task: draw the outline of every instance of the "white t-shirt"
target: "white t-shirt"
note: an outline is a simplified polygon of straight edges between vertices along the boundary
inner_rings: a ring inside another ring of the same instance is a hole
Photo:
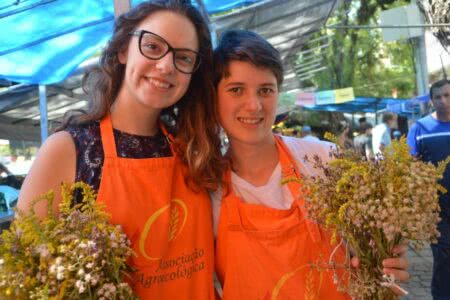
[[[372,129],[372,143],[373,151],[374,155],[381,154],[380,146],[381,144],[385,147],[389,146],[391,143],[390,129],[385,123],[381,123],[376,126]]]
[[[307,135],[301,138],[303,140],[315,141],[319,141],[320,139],[318,137],[311,135]]]
[[[266,184],[261,186],[255,186],[232,172],[231,177],[232,186],[233,190],[241,199],[247,203],[258,204],[278,209],[289,209],[294,199],[287,185],[281,185],[282,176],[280,163],[278,163]],[[282,137],[285,143],[295,161],[298,168],[302,176],[313,176],[319,174],[318,170],[312,166],[311,162],[305,162],[304,159],[307,155],[311,161],[314,155],[318,155],[321,160],[325,162],[330,160],[329,152],[335,145],[326,141],[314,140],[307,140],[290,137]],[[220,213],[222,194],[222,190],[220,189],[211,194],[214,225],[214,232],[217,233],[217,229]]]

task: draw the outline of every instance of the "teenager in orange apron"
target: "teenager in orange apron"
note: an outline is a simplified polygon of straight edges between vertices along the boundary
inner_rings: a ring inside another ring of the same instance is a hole
[[[290,181],[287,187],[281,185],[281,179],[300,178],[299,167],[305,175],[313,175],[313,168],[302,163],[303,157],[300,153],[307,154],[312,159],[316,154],[324,160],[329,159],[329,146],[320,142],[296,142],[295,153],[288,149],[282,139],[273,135],[272,130],[278,103],[278,91],[283,79],[282,63],[278,52],[265,40],[253,32],[241,30],[232,30],[223,34],[214,54],[219,118],[231,144],[226,156],[230,159],[230,168],[227,173],[227,186],[212,195],[215,225],[218,223],[216,235],[216,272],[223,289],[222,300],[239,299],[349,299],[348,295],[339,291],[336,282],[346,282],[348,263],[342,246],[331,245],[330,236],[317,225],[307,219],[299,184]],[[405,258],[394,259],[391,267],[399,269],[395,274],[407,279]]]
[[[288,185],[295,200],[289,210],[280,210],[261,205],[249,204],[240,199],[229,185],[229,193],[222,198],[221,212],[216,239],[216,271],[219,279],[223,284],[223,299],[349,299],[348,295],[337,291],[337,287],[333,280],[338,274],[342,279],[343,271],[342,266],[345,262],[344,253],[340,247],[332,257],[332,262],[336,264],[337,268],[336,272],[316,269],[326,266],[333,251],[328,234],[319,229],[317,225],[305,219],[304,204],[303,199],[299,198],[299,184],[291,181]],[[299,178],[300,174],[293,159],[279,136],[277,142],[283,178]]]
[[[19,206],[20,210],[28,210],[34,197],[51,189],[58,190],[61,182],[71,183],[78,174],[78,157],[90,162],[92,181],[98,185],[98,201],[104,203],[112,223],[121,225],[131,242],[135,255],[130,258],[130,265],[136,269],[128,280],[140,299],[184,299],[209,300],[214,298],[213,264],[214,258],[211,206],[206,191],[220,181],[222,172],[220,151],[216,147],[219,142],[213,97],[214,91],[211,73],[212,46],[207,23],[190,1],[155,0],[143,2],[117,18],[111,39],[103,51],[99,65],[90,72],[87,89],[91,93],[86,113],[75,115],[64,124],[63,128],[73,127],[85,134],[83,152],[76,153],[81,149],[77,140],[66,131],[57,132],[43,145],[24,184]],[[159,120],[172,122],[175,140],[170,138],[162,125],[162,130],[171,143],[172,156],[167,157],[167,143],[152,144],[150,155],[141,148],[148,145],[123,145],[122,140],[114,139],[113,129],[126,134],[160,141]],[[43,205],[35,208],[38,215],[45,216],[47,208]],[[60,198],[58,194],[53,204],[56,211]],[[95,158],[91,160],[90,148]]]

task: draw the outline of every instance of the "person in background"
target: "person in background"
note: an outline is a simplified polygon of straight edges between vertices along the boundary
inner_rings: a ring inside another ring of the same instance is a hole
[[[306,156],[319,156],[324,162],[329,160],[330,143],[316,140],[310,140],[274,135],[271,130],[275,117],[279,92],[283,79],[282,61],[277,50],[259,35],[249,31],[234,30],[224,33],[214,53],[215,73],[219,119],[230,141],[230,147],[226,155],[230,165],[225,175],[226,185],[212,194],[213,209],[216,238],[216,273],[223,289],[222,299],[349,299],[348,295],[338,291],[333,279],[333,272],[317,272],[310,268],[310,263],[324,258],[328,261],[335,246],[330,246],[330,235],[317,224],[306,219],[299,184],[294,182],[282,185],[283,178],[318,175],[312,164],[302,160]],[[407,247],[396,246],[394,251],[402,256],[383,261],[384,272],[395,276],[401,282],[409,277],[406,271],[407,261],[402,255]],[[342,248],[336,248],[336,262],[342,261],[344,254]]]
[[[359,131],[359,135],[354,138],[354,146],[357,152],[361,154],[361,156],[365,157],[369,159],[373,157],[372,146],[372,140],[371,132],[373,127],[370,123],[366,122],[360,124]]]
[[[305,125],[301,127],[301,139],[311,141],[319,141],[319,137],[318,139],[315,135],[313,135],[311,127],[307,125]]]
[[[402,134],[401,133],[399,130],[394,130],[392,133],[392,138],[398,141],[399,140],[400,140]]]
[[[97,201],[104,204],[106,212],[111,215],[111,223],[120,225],[130,240],[134,254],[130,259],[130,264],[135,270],[131,275],[130,284],[140,299],[200,299],[209,300],[214,299],[213,265],[214,243],[211,205],[207,189],[215,189],[222,175],[222,166],[212,78],[212,48],[208,24],[189,0],[156,0],[143,3],[117,18],[112,38],[102,53],[99,66],[90,73],[87,81],[91,99],[88,112],[74,116],[42,146],[21,190],[18,206],[20,210],[29,210],[34,198],[52,189],[58,192],[61,182],[85,181],[98,192]],[[46,216],[47,204],[43,202],[36,206],[36,212],[42,217]],[[56,192],[53,210],[57,211],[61,196]]]
[[[339,145],[340,145],[346,149],[349,149],[353,147],[352,132],[351,132],[349,124],[345,122],[341,122],[338,126],[337,135]]]
[[[365,123],[367,123],[367,118],[365,117],[360,117],[358,120],[359,127],[360,127]]]
[[[302,129],[301,131],[302,127],[300,126],[294,126],[292,133],[292,136],[297,137],[301,137],[302,135]]]
[[[384,113],[382,117],[382,123],[375,126],[372,130],[372,146],[373,152],[375,157],[381,156],[384,149],[392,143],[391,134],[391,128],[393,128],[395,124],[395,115],[391,113]]]
[[[430,89],[430,99],[435,111],[431,114],[416,121],[412,126],[408,133],[407,140],[412,155],[416,156],[422,160],[428,162],[435,164],[447,158],[450,154],[450,81],[445,79],[435,82]],[[433,265],[433,274],[431,287],[434,300],[450,300],[450,234],[450,193],[440,194],[439,201],[441,211],[440,215],[441,221],[438,226],[440,232],[440,236],[437,244],[431,245],[434,260]],[[441,184],[450,192],[450,165],[447,165]]]

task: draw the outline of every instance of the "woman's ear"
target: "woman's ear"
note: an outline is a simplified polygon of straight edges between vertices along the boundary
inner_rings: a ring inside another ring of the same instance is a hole
[[[125,65],[127,63],[128,49],[124,49],[118,52],[118,59],[121,64]]]

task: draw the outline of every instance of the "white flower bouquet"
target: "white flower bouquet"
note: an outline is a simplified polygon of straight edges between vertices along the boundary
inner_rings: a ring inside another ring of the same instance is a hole
[[[128,283],[123,280],[131,270],[126,263],[132,252],[129,241],[119,226],[114,226],[108,222],[109,217],[95,201],[96,195],[88,185],[83,183],[75,183],[70,187],[63,185],[61,190],[62,198],[57,215],[52,212],[53,191],[37,199],[34,203],[38,201],[48,201],[48,216],[43,220],[37,217],[33,209],[28,213],[18,212],[19,216],[11,225],[10,229],[3,231],[0,237],[0,299],[136,299]],[[78,204],[73,204],[73,194],[75,190],[81,191],[83,196],[82,202]]]
[[[317,157],[305,157],[324,175],[301,179],[309,218],[322,225],[333,233],[333,243],[340,239],[340,246],[346,245],[348,257],[351,250],[360,259],[360,267],[355,270],[346,265],[345,275],[337,280],[340,289],[347,292],[355,299],[396,299],[397,297],[388,287],[395,284],[394,279],[383,275],[382,260],[395,256],[392,251],[393,247],[402,243],[408,242],[417,248],[436,240],[439,235],[437,224],[440,220],[439,215],[438,192],[446,192],[438,183],[442,176],[450,157],[436,167],[430,163],[425,163],[411,156],[404,137],[387,148],[382,157],[372,160],[367,160],[351,149],[333,149],[331,155],[333,159],[327,163],[323,162]],[[322,269],[337,268],[330,257],[330,264]],[[334,142],[338,141],[335,137],[327,135]]]

